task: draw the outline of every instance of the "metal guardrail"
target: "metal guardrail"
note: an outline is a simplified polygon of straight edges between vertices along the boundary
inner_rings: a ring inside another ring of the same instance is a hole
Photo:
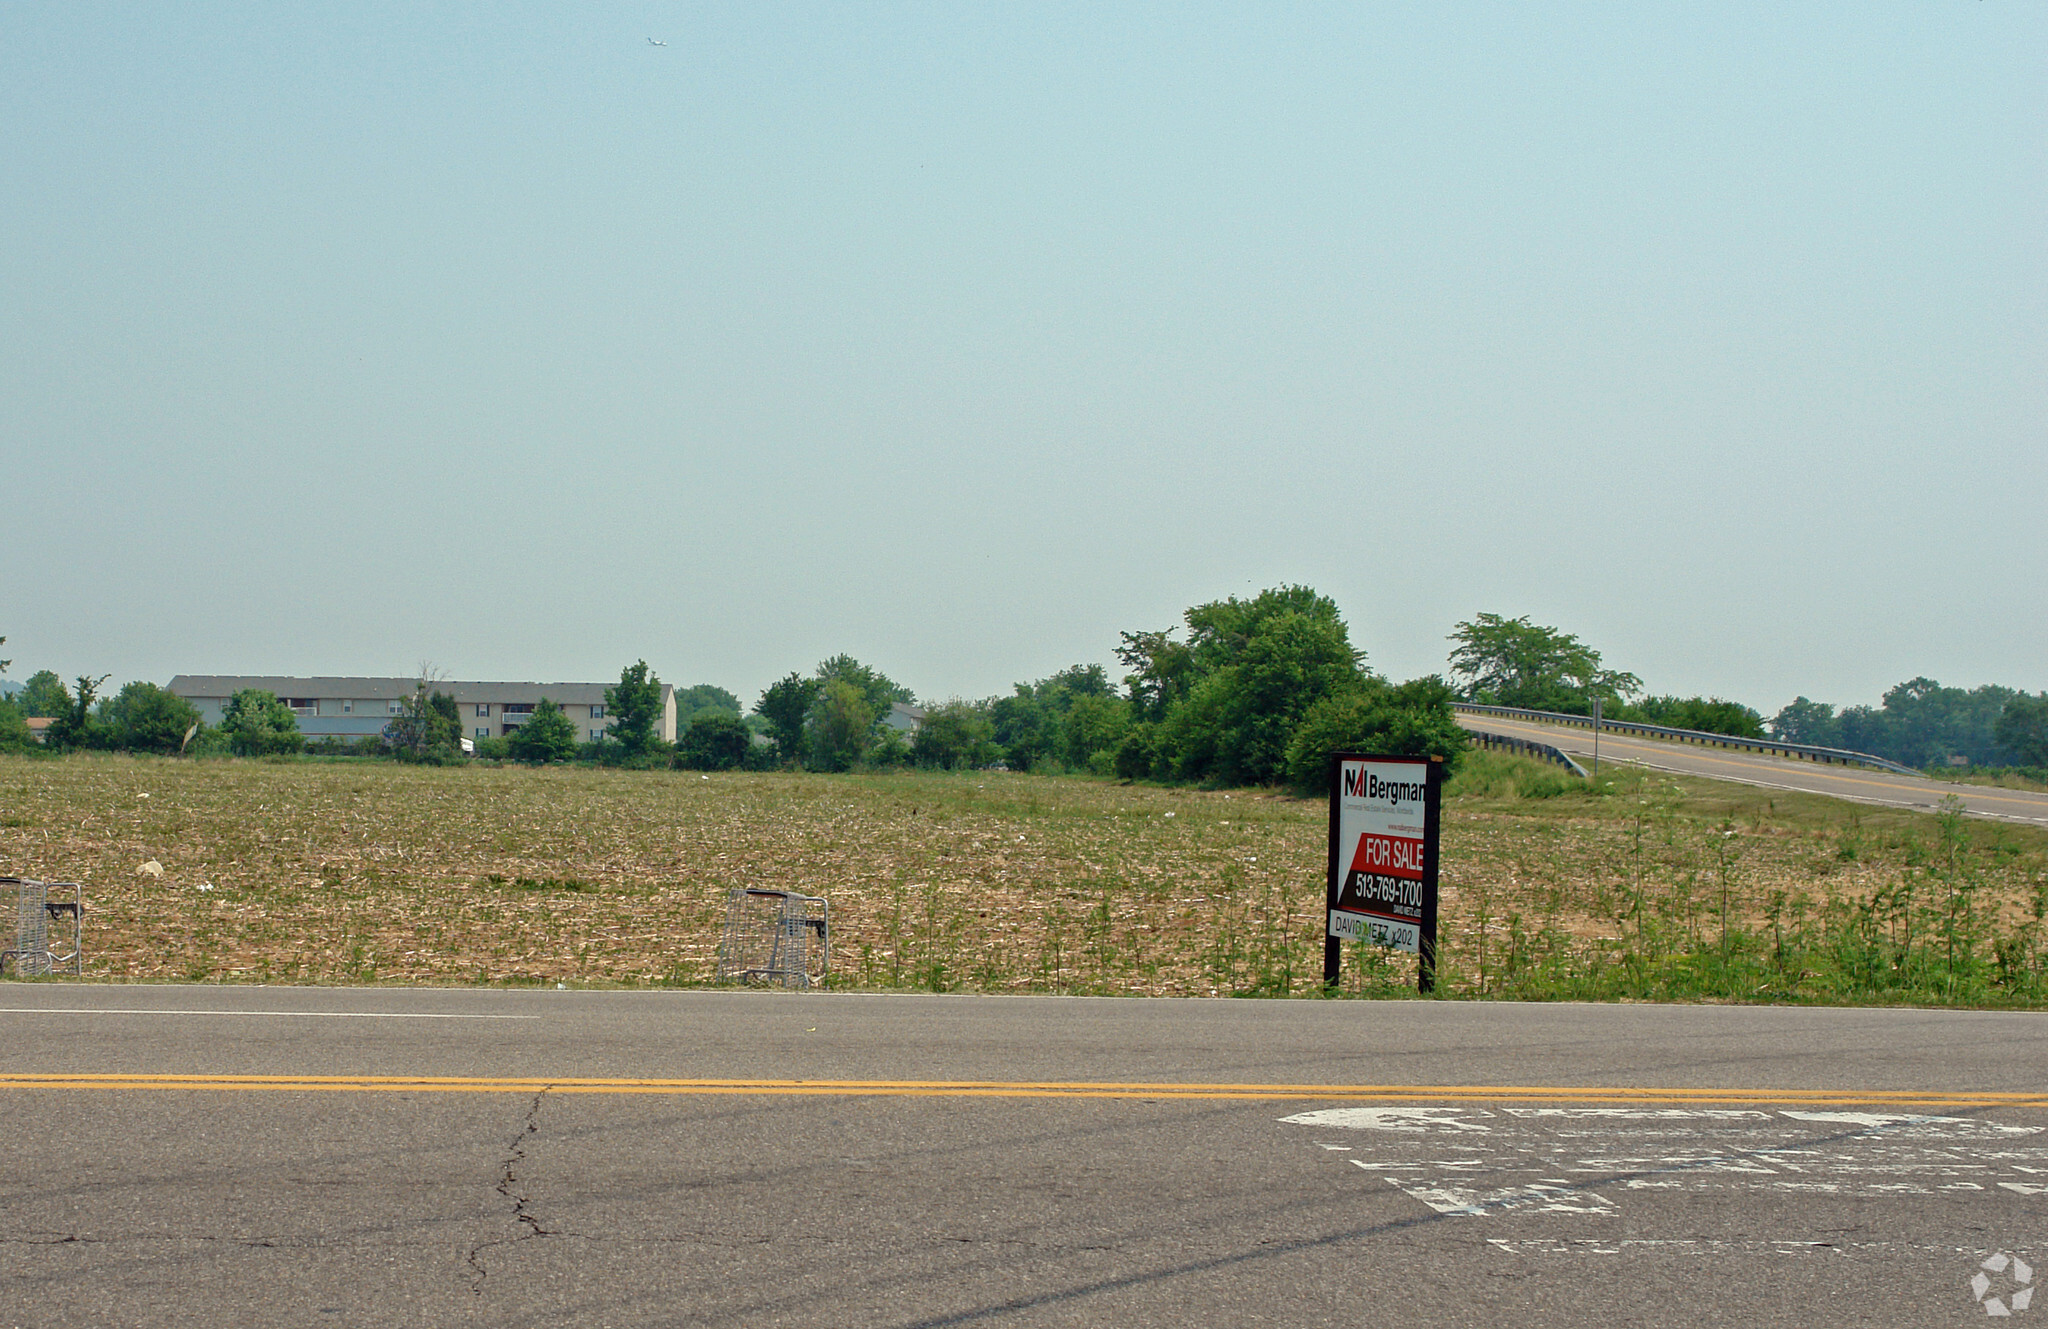
[[[1655,737],[1730,749],[1759,752],[1832,764],[1860,765],[1925,778],[1923,772],[1875,755],[1848,750],[1751,738],[1606,719],[1599,722],[1599,731]],[[1590,716],[1460,702],[1452,702],[1453,711],[1592,729],[1595,724]]]
[[[1467,730],[1467,737],[1483,746],[1504,748],[1529,756],[1563,765],[1581,777],[1590,778],[1588,771],[1569,755],[1552,745],[1517,737],[1476,730]]]

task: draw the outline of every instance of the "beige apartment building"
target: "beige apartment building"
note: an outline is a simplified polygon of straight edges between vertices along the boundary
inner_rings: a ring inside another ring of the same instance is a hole
[[[279,697],[296,715],[300,731],[308,738],[359,739],[379,735],[416,689],[417,678],[374,678],[177,675],[167,689],[193,704],[209,726],[218,725],[233,694],[248,689],[268,691]],[[559,704],[583,740],[600,738],[608,724],[604,702],[607,683],[478,682],[445,680],[433,683],[430,689],[453,696],[462,717],[464,736],[474,740],[508,735],[527,719],[543,697]],[[664,742],[675,741],[676,704],[672,685],[662,684],[657,732]]]

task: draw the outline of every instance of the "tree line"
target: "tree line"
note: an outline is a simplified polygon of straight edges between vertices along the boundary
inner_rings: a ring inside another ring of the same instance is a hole
[[[540,763],[573,761],[706,771],[781,769],[823,771],[993,768],[1180,783],[1319,789],[1331,750],[1351,749],[1458,759],[1467,742],[1451,711],[1454,700],[1588,715],[1597,701],[1609,719],[1858,750],[1920,768],[1951,764],[2048,768],[2048,697],[1991,684],[1966,691],[1920,677],[1888,690],[1879,706],[1836,707],[1800,696],[1769,719],[1753,708],[1717,697],[1650,694],[1636,674],[1607,667],[1600,652],[1569,631],[1483,612],[1453,629],[1447,674],[1396,682],[1372,671],[1332,600],[1303,585],[1192,605],[1171,628],[1124,631],[1113,654],[1125,673],[1116,681],[1102,664],[1077,664],[998,696],[917,706],[917,696],[876,668],[843,653],[774,681],[746,711],[737,695],[710,683],[676,690],[678,733],[673,745],[658,737],[661,682],[643,659],[605,691],[608,723],[603,739],[587,742],[551,699],[510,735],[476,741],[476,758]],[[27,717],[48,717],[45,748],[258,756],[308,751],[424,762],[460,762],[463,727],[455,700],[424,676],[382,735],[353,743],[305,740],[289,707],[268,692],[237,693],[218,727],[204,725],[189,702],[145,681],[104,696],[105,677],[64,681],[45,669],[0,703],[0,749],[32,747]]]

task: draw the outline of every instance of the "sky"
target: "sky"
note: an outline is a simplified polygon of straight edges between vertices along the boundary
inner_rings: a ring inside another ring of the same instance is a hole
[[[1078,662],[1113,664],[1119,631],[1171,627],[1192,604],[1298,582],[1334,598],[1373,668],[1398,679],[1443,670],[1452,627],[1483,610],[1570,630],[1659,693],[1724,695],[1771,713],[1795,695],[1865,704],[1904,678],[2048,689],[2048,8],[2034,0],[1843,4],[1211,5],[102,5],[0,4],[0,627],[13,668],[164,681],[182,671],[604,681],[638,658],[674,684],[718,683],[751,702],[772,679],[847,651],[930,699],[987,696]]]

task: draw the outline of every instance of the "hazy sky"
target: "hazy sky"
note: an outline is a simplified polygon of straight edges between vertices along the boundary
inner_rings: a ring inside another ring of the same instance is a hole
[[[1773,711],[1796,693],[1853,703],[1913,675],[2048,689],[2048,7],[2038,1],[1453,6],[99,5],[0,4],[0,629],[15,667],[166,680],[176,672],[409,674],[425,660],[460,678],[606,679],[640,656],[673,683],[718,682],[750,700],[777,675],[847,650],[928,697],[987,695],[1078,661],[1110,662],[1120,629],[1168,627],[1190,603],[1300,581],[1335,598],[1374,667],[1399,678],[1442,669],[1451,625],[1486,610],[1566,627],[1659,691],[1718,693]]]

